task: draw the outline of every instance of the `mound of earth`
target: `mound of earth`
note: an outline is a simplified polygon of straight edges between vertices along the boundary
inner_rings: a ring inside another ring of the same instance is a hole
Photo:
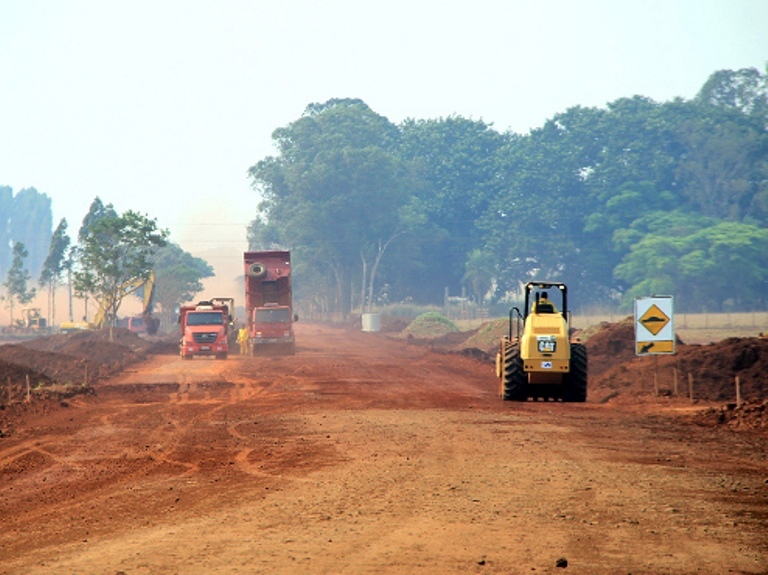
[[[745,402],[740,405],[733,403],[726,404],[719,408],[711,408],[697,414],[694,419],[696,423],[703,425],[725,425],[733,429],[750,431],[755,430],[768,430],[768,400],[755,400]]]
[[[589,362],[589,373],[590,379],[600,375],[614,366],[631,361],[636,358],[635,347],[634,320],[631,316],[615,323],[603,322],[577,334],[577,336],[587,347]]]
[[[723,341],[705,345],[693,345],[677,344],[677,354],[626,358],[626,349],[618,349],[614,357],[608,357],[592,351],[588,342],[590,369],[590,388],[606,391],[621,390],[628,392],[652,391],[656,388],[663,394],[673,394],[676,376],[679,395],[690,395],[694,398],[718,402],[728,402],[736,400],[735,385],[738,376],[742,399],[761,399],[768,396],[768,340],[761,338],[729,338]],[[593,364],[598,364],[594,372]]]
[[[380,331],[384,333],[399,333],[405,330],[409,326],[409,321],[401,317],[387,316],[382,316],[381,319]]]
[[[450,320],[441,314],[434,312],[427,312],[417,317],[405,328],[404,333],[415,338],[419,338],[432,339],[442,337],[454,333],[462,334],[457,326]]]
[[[150,353],[162,348],[167,344],[162,340],[146,340],[125,329],[86,331],[67,335],[61,334],[33,339],[17,344],[0,345],[0,374],[3,393],[0,394],[0,405],[6,418],[12,410],[6,410],[7,406],[23,401],[28,395],[38,397],[68,397],[77,393],[91,392],[93,383],[123,370],[126,366],[143,359]]]
[[[575,335],[587,346],[589,362],[589,395],[593,402],[618,396],[633,397],[655,394],[668,397],[675,395],[716,403],[725,403],[724,407],[714,411],[706,420],[741,428],[768,428],[765,400],[768,395],[768,338],[730,338],[706,345],[687,345],[677,338],[675,355],[637,356],[635,350],[634,320],[631,316],[614,323],[603,322]],[[481,327],[470,331],[454,332],[437,337],[425,338],[409,337],[409,342],[426,345],[434,350],[451,353],[461,353],[489,363],[494,360],[500,339],[507,331],[507,319],[485,322]],[[735,381],[738,376],[743,405],[736,407]]]

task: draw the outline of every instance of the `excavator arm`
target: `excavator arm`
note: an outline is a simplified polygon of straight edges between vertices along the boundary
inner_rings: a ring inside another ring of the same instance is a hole
[[[108,318],[108,314],[113,313],[114,306],[116,301],[121,301],[126,296],[134,292],[144,286],[144,307],[142,315],[147,316],[151,315],[151,311],[154,292],[155,278],[154,272],[150,271],[147,278],[139,277],[128,280],[121,285],[116,292],[114,299],[108,296],[99,302],[99,308],[92,322],[96,330],[104,327]]]

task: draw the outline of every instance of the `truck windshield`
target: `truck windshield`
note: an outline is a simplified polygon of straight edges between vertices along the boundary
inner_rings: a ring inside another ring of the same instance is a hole
[[[256,321],[260,323],[287,323],[291,322],[290,308],[267,308],[265,309],[258,309],[256,313]]]
[[[186,324],[191,326],[198,325],[222,325],[222,312],[191,312],[187,314]]]

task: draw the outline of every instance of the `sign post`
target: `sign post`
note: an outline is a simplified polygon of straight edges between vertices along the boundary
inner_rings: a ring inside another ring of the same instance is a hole
[[[675,354],[675,342],[673,314],[673,296],[655,296],[635,299],[635,342],[637,355]]]

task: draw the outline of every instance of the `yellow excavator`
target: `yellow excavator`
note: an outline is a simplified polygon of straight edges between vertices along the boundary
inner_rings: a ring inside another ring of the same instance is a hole
[[[60,326],[61,333],[71,333],[79,331],[101,329],[112,319],[107,317],[114,307],[115,300],[120,300],[144,286],[144,309],[140,317],[145,321],[149,320],[154,327],[154,334],[157,330],[157,320],[151,316],[155,282],[154,272],[150,271],[148,278],[134,278],[124,283],[118,290],[115,299],[108,297],[99,302],[99,307],[92,321],[84,320],[80,322],[63,322]]]
[[[141,314],[129,317],[127,326],[129,330],[135,333],[144,333],[148,335],[155,335],[159,328],[159,319],[153,316],[154,302],[155,280],[154,273],[150,273],[150,275],[146,281],[135,289],[143,288],[143,308]]]

